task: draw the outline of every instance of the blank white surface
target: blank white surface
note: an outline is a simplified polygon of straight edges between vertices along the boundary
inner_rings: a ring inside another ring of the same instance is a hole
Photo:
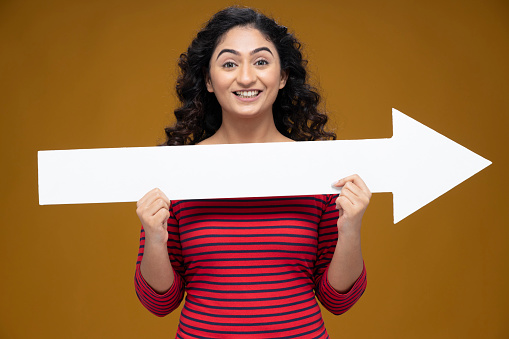
[[[330,187],[333,182],[343,177],[357,173],[362,177],[372,192],[394,192],[394,221],[399,221],[489,165],[489,161],[394,109],[393,110],[394,137],[387,139],[352,140],[270,143],[124,148],[38,151],[39,181],[39,201],[40,205],[57,204],[122,202],[136,201],[154,187],[159,187],[172,200],[218,198],[302,195],[338,193],[338,189]]]

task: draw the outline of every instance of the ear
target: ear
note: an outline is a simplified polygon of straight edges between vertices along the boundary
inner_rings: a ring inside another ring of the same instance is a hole
[[[208,92],[213,93],[214,91],[210,77],[209,73],[206,70],[205,73],[205,79],[206,87],[208,91]]]
[[[281,76],[279,88],[280,89],[284,88],[286,84],[288,77],[288,72],[284,70],[281,71]]]

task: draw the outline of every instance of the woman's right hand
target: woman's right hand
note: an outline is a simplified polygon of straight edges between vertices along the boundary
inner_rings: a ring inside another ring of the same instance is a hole
[[[154,244],[165,244],[168,240],[167,225],[167,221],[170,215],[169,210],[171,202],[161,190],[157,188],[150,191],[141,198],[137,203],[137,208],[136,212],[142,224],[145,231],[145,241]]]

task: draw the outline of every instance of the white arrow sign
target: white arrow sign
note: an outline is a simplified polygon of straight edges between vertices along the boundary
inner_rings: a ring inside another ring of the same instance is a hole
[[[401,220],[492,163],[393,108],[393,138],[387,139],[351,140],[186,146],[39,151],[39,201],[40,205],[57,204],[120,202],[136,201],[152,188],[159,186],[171,200],[217,198],[300,195],[339,193],[330,184],[340,178],[356,173],[360,175],[372,192],[393,192],[394,210],[394,224]]]

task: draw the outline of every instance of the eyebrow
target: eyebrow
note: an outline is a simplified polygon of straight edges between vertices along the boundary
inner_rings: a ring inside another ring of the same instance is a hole
[[[241,54],[237,51],[232,49],[224,49],[220,51],[216,59],[216,60],[224,53],[230,53],[235,55],[239,55]],[[272,55],[273,55],[272,51],[267,47],[259,47],[250,52],[250,56],[251,55],[255,54],[261,51],[267,51]]]

